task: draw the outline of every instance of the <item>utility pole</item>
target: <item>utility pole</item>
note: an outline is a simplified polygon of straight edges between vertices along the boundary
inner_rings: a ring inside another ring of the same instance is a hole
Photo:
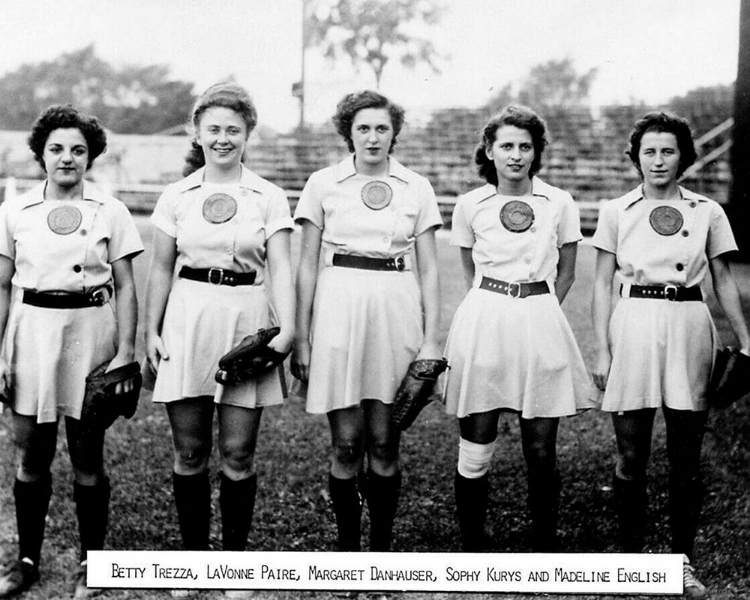
[[[306,90],[305,67],[306,48],[308,43],[307,24],[308,13],[307,8],[309,0],[302,0],[301,38],[301,76],[300,81],[293,83],[292,88],[292,95],[298,98],[300,103],[299,129],[304,130],[306,126],[305,117],[305,98]]]
[[[731,156],[732,185],[728,213],[740,250],[742,259],[746,261],[750,260],[750,2],[742,1],[740,7],[738,72],[735,87],[733,141]]]

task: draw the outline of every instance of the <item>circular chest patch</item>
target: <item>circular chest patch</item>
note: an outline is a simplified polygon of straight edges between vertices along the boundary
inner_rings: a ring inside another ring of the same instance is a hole
[[[381,181],[370,181],[362,189],[361,195],[364,203],[367,207],[373,210],[380,210],[388,206],[392,200],[393,194],[392,189],[388,183]]]
[[[531,206],[525,202],[521,201],[510,201],[504,205],[500,212],[500,218],[501,222],[506,229],[512,232],[523,232],[529,229],[534,221],[534,212]]]
[[[676,208],[669,206],[659,206],[652,210],[649,217],[649,221],[652,228],[659,234],[665,236],[670,236],[676,234],[682,227],[684,222],[682,214]]]
[[[203,204],[202,210],[204,219],[209,222],[215,224],[223,223],[233,218],[237,211],[237,202],[232,196],[222,193],[215,193],[207,197]]]
[[[75,232],[79,227],[82,221],[82,214],[79,209],[73,206],[66,205],[54,208],[48,213],[47,220],[48,226],[51,231],[60,235],[66,235]]]

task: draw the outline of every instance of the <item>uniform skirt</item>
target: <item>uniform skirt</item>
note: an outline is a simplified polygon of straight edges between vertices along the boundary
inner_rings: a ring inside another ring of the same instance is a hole
[[[613,312],[609,327],[612,362],[606,388],[602,400],[602,410],[615,412],[660,407],[664,404],[670,408],[680,410],[707,410],[706,391],[718,342],[717,333],[707,307],[703,302],[676,302],[648,299],[620,299]]]
[[[376,399],[388,404],[392,403],[397,389],[421,346],[423,337],[423,320],[419,287],[412,272],[376,271],[338,267],[325,267],[319,276],[314,304],[311,337],[312,349],[306,408],[309,413],[322,413],[358,405],[364,399]]]
[[[60,415],[79,419],[85,390],[85,380],[88,374],[99,365],[112,359],[116,353],[117,326],[112,304],[78,309],[51,309],[22,304],[20,292],[12,305],[5,342],[4,353],[12,372],[13,408],[19,414],[36,417],[38,423],[56,422]]]
[[[592,398],[590,379],[571,329],[554,294],[545,294],[519,299],[473,287],[457,310],[447,339],[446,352],[450,367],[446,380],[445,394],[446,412],[462,418],[468,415],[499,409],[520,412],[523,418],[570,416],[597,405]]]
[[[214,379],[220,357],[236,345],[246,336],[271,325],[271,313],[264,286],[223,286],[177,278],[169,295],[162,330],[162,339],[169,359],[160,362],[154,387],[153,402],[168,402],[202,396],[212,397],[214,402],[249,408],[283,403],[282,389],[277,369],[256,380],[247,381],[235,386],[219,385]]]

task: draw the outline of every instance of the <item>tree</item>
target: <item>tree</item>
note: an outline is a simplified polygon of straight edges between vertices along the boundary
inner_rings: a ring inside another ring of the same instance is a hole
[[[63,54],[51,61],[24,65],[0,78],[0,129],[27,130],[41,111],[51,104],[69,103],[80,109],[95,115],[106,128],[119,133],[155,133],[185,122],[195,99],[191,83],[170,79],[168,67],[159,65],[141,66],[126,66],[118,70],[96,56],[94,46],[90,45],[79,50]]]
[[[398,59],[402,65],[412,68],[421,63],[427,65],[435,72],[439,72],[436,62],[439,56],[432,42],[418,33],[420,29],[438,23],[442,10],[430,0],[336,0],[332,5],[330,0],[319,0],[313,4],[309,25],[306,46],[324,46],[326,59],[336,60],[347,56],[356,67],[362,64],[368,65],[373,71],[378,89],[386,65],[393,59]]]

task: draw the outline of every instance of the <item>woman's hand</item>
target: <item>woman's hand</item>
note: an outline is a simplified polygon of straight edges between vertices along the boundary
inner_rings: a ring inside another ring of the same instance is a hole
[[[309,373],[311,350],[311,346],[308,340],[298,340],[300,339],[294,341],[294,347],[292,352],[291,365],[291,371],[293,376],[301,381],[306,382],[309,380]]]
[[[146,334],[146,356],[148,365],[154,373],[157,373],[160,360],[170,360],[161,337],[155,333],[151,334]]]
[[[268,347],[281,354],[286,354],[290,352],[294,339],[293,333],[282,331],[279,334],[272,338],[268,343]]]
[[[11,387],[11,371],[10,366],[4,358],[0,358],[0,396],[3,402],[9,400]]]
[[[605,350],[600,350],[597,355],[596,363],[593,372],[593,376],[594,382],[598,389],[603,391],[605,390],[611,365],[611,352],[607,349]]]
[[[110,362],[105,372],[109,372],[119,367],[132,363],[134,359],[134,356],[132,352],[118,352]],[[128,380],[118,384],[115,388],[115,394],[129,393],[133,388],[133,380]]]
[[[442,351],[440,347],[437,343],[431,342],[425,342],[422,346],[416,358],[417,360],[424,359],[442,359]]]

